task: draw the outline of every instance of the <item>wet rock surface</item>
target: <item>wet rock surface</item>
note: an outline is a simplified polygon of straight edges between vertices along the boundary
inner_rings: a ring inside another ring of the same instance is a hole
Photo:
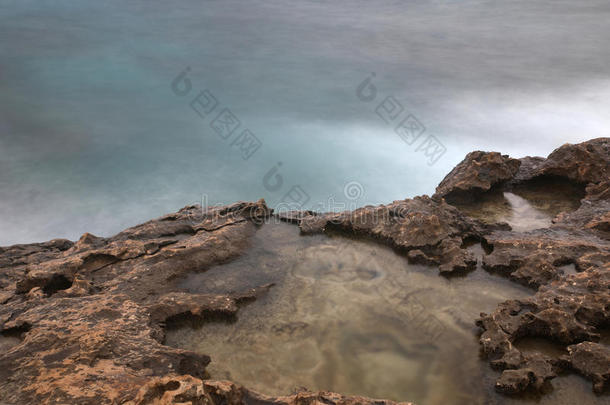
[[[205,380],[209,356],[162,345],[167,322],[235,317],[240,305],[255,298],[269,286],[221,294],[196,294],[177,290],[174,281],[189,273],[202,272],[215,265],[229,262],[244,252],[257,226],[272,214],[263,201],[253,203],[238,203],[203,213],[196,205],[126,230],[108,239],[86,234],[77,242],[62,240],[0,248],[0,334],[11,339],[0,354],[0,402],[7,403],[262,403],[320,403],[343,404],[375,402],[367,399],[336,394],[304,392],[281,398],[265,397],[233,383]],[[282,220],[298,224],[303,234],[336,232],[362,236],[390,245],[413,262],[438,266],[440,272],[448,274],[470,270],[477,263],[469,250],[461,248],[469,241],[480,241],[490,253],[483,260],[484,267],[537,290],[531,298],[502,302],[491,314],[482,314],[476,323],[481,329],[480,344],[492,367],[502,373],[495,384],[499,392],[510,394],[540,390],[560,373],[575,372],[592,381],[594,392],[608,392],[610,377],[610,359],[607,346],[599,342],[601,333],[610,327],[610,182],[610,139],[600,138],[576,145],[564,145],[545,158],[513,159],[498,153],[473,152],[444,179],[433,199],[425,196],[342,213],[318,214],[303,211],[283,214]],[[486,223],[451,204],[468,194],[482,196],[495,190],[505,191],[533,179],[543,186],[547,178],[564,178],[587,189],[578,209],[559,213],[548,227],[516,232],[506,223]],[[525,337],[537,337],[567,346],[567,354],[558,359],[539,352],[521,352],[514,343]],[[561,268],[573,264],[577,274],[568,274]]]

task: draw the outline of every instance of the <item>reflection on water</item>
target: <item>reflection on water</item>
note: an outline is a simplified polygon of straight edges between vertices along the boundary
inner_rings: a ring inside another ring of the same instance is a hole
[[[539,180],[504,192],[494,190],[483,195],[473,203],[456,203],[455,205],[468,215],[488,223],[499,222],[507,222],[514,231],[526,231],[543,228],[550,226],[554,217],[563,212],[574,211],[579,207],[583,192],[581,187],[571,184],[546,179],[546,184]]]
[[[189,277],[181,282],[181,286],[191,291],[211,293],[238,291],[271,282],[276,284],[267,295],[240,310],[236,323],[208,323],[197,329],[184,327],[168,331],[166,343],[208,354],[213,358],[209,368],[212,378],[233,380],[264,393],[274,395],[286,394],[298,387],[330,390],[373,397],[415,401],[419,404],[465,404],[488,403],[493,383],[483,386],[480,380],[489,372],[487,364],[480,359],[474,320],[480,312],[493,310],[497,303],[509,298],[526,297],[530,293],[521,287],[478,269],[466,277],[447,279],[439,276],[436,268],[412,265],[389,249],[375,244],[324,236],[300,237],[296,227],[283,224],[266,225],[258,231],[250,251],[238,260]]]

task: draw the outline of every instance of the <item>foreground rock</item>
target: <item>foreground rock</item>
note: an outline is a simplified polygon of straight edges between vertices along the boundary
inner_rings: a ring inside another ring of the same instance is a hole
[[[199,272],[236,258],[247,249],[258,226],[273,214],[262,200],[255,203],[238,203],[203,213],[197,205],[126,230],[108,239],[85,234],[76,242],[62,240],[0,248],[0,332],[10,344],[0,355],[0,403],[161,404],[184,403],[353,404],[386,403],[358,397],[346,397],[338,394],[304,392],[281,398],[266,397],[232,383],[206,380],[209,356],[164,346],[165,325],[180,321],[199,322],[220,318],[233,319],[241,305],[267,291],[268,284],[250,290],[217,295],[190,294],[178,289],[175,282],[191,272]],[[390,245],[413,262],[435,266],[445,275],[474,268],[475,258],[463,247],[471,241],[479,241],[491,252],[484,257],[484,267],[537,290],[532,299],[502,302],[492,314],[482,314],[477,323],[482,331],[480,343],[492,367],[502,372],[495,386],[498,391],[509,394],[540,389],[560,371],[576,372],[591,380],[596,393],[608,390],[610,378],[610,358],[607,347],[597,343],[603,330],[610,327],[610,226],[609,139],[601,138],[577,145],[564,145],[547,158],[513,159],[498,153],[473,152],[444,179],[433,198],[423,196],[374,207],[364,207],[351,212],[321,214],[304,211],[277,214],[280,219],[297,224],[304,233],[340,233],[372,239]],[[450,203],[469,200],[463,197],[501,191],[535,180],[541,185],[550,176],[579,184],[587,192],[577,211],[560,213],[549,228],[514,233],[507,224],[484,223],[472,218]],[[540,337],[567,346],[567,355],[555,359],[541,353],[523,353],[514,345],[523,337]],[[576,274],[568,274],[562,267],[572,265]]]
[[[152,379],[141,389],[135,399],[126,403],[125,405],[165,404],[200,403],[215,404],[219,403],[238,404],[250,404],[303,405],[316,404],[339,405],[355,405],[364,404],[387,405],[395,404],[391,401],[376,400],[355,396],[351,397],[329,392],[311,392],[305,391],[293,395],[273,398],[253,392],[228,381],[204,381],[188,376],[181,376],[176,378],[168,377]],[[396,405],[411,405],[413,404],[402,402]]]
[[[566,360],[572,368],[581,374],[586,376],[593,381],[593,388],[596,393],[603,393],[609,389],[609,372],[608,365],[610,362],[610,348],[600,344],[589,342],[585,342],[574,345],[568,347],[569,355]]]
[[[305,393],[277,399],[262,396],[231,383],[203,381],[207,377],[206,368],[211,359],[207,356],[163,345],[166,323],[183,320],[202,322],[211,319],[235,317],[240,304],[256,298],[270,286],[224,295],[202,295],[177,291],[172,281],[192,272],[204,271],[211,266],[230,260],[246,250],[259,222],[263,222],[271,213],[262,200],[256,203],[239,203],[202,214],[199,207],[187,207],[181,211],[126,230],[111,238],[99,238],[87,233],[78,241],[57,240],[40,244],[11,246],[2,249],[0,329],[3,336],[19,337],[20,341],[0,355],[0,403],[67,403],[90,404],[131,403],[143,404],[198,403],[243,403],[252,399],[271,404],[292,404],[309,403],[314,400],[340,404],[373,402],[367,399],[346,397],[330,393]]]

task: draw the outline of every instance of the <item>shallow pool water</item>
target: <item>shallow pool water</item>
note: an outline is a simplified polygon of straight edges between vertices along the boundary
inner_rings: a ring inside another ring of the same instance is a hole
[[[210,354],[213,360],[209,368],[212,378],[235,380],[261,392],[272,395],[288,394],[296,388],[323,389],[382,398],[415,400],[419,403],[473,403],[477,401],[476,386],[487,365],[479,359],[474,320],[481,311],[491,311],[501,300],[528,296],[530,292],[478,269],[464,278],[447,279],[439,276],[436,268],[412,265],[388,248],[374,244],[337,237],[331,238],[324,236],[302,237],[294,225],[270,224],[259,230],[248,253],[234,262],[213,268],[182,281],[181,286],[191,291],[214,293],[243,290],[266,283],[275,283],[267,295],[241,309],[236,322],[214,322],[195,329],[184,327],[168,331],[166,343]]]
[[[301,388],[324,390],[382,398],[413,401],[420,405],[513,403],[493,391],[494,380],[498,376],[479,355],[477,329],[473,322],[481,312],[491,312],[499,302],[511,298],[525,298],[534,292],[478,268],[465,276],[448,278],[440,276],[436,268],[410,264],[391,249],[369,241],[359,241],[337,236],[300,236],[297,226],[285,224],[267,224],[258,230],[251,247],[240,259],[179,280],[179,286],[191,292],[212,293],[238,292],[269,283],[275,283],[268,293],[240,309],[236,320],[216,321],[196,325],[172,324],[168,330],[165,343],[211,355],[212,361],[208,367],[212,379],[230,379],[267,395],[285,395]],[[543,398],[540,403],[566,403],[576,391],[580,399],[594,403],[598,400],[590,391],[590,383],[574,376],[559,380],[550,402]],[[485,254],[479,245],[470,248],[478,255]]]

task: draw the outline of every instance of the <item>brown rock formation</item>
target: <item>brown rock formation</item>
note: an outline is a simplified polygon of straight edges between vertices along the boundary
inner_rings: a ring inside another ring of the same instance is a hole
[[[248,246],[248,241],[255,229],[271,213],[262,200],[256,203],[238,203],[201,214],[199,207],[187,207],[180,211],[126,230],[111,238],[101,238],[86,233],[75,243],[64,240],[2,248],[0,259],[2,264],[1,283],[0,331],[3,335],[18,336],[22,340],[0,356],[0,403],[68,403],[91,404],[130,403],[144,404],[197,403],[242,403],[247,399],[256,398],[267,403],[288,404],[307,403],[316,400],[339,404],[366,403],[370,400],[327,393],[304,393],[277,399],[264,397],[231,383],[203,381],[207,376],[205,369],[210,360],[208,356],[162,345],[165,324],[184,320],[199,322],[210,319],[234,317],[241,303],[253,299],[269,286],[228,295],[202,295],[176,291],[171,281],[191,272],[201,271],[237,256]]]
[[[596,373],[574,364],[575,356],[558,361],[540,353],[523,354],[514,346],[514,342],[523,337],[541,337],[566,345],[599,340],[599,332],[610,327],[610,236],[608,222],[610,215],[610,195],[608,177],[610,162],[609,138],[600,138],[579,144],[562,146],[545,158],[523,158],[521,162],[495,152],[472,152],[441,182],[433,199],[424,196],[376,207],[366,207],[350,212],[299,217],[298,221],[304,233],[339,231],[373,237],[405,252],[411,262],[440,266],[441,273],[471,268],[474,263],[472,256],[460,246],[469,239],[481,240],[492,252],[483,258],[484,268],[536,289],[538,293],[527,301],[510,301],[502,303],[492,315],[483,314],[477,322],[482,329],[481,344],[493,367],[503,372],[496,385],[497,390],[504,393],[515,393],[527,390],[538,390],[559,371],[571,369],[594,381],[596,393],[606,388],[610,379],[610,362],[603,355],[595,365]],[[466,203],[471,197],[511,189],[535,180],[536,187],[544,186],[546,181],[552,188],[557,179],[586,185],[587,194],[576,211],[561,213],[550,227],[527,232],[513,232],[503,224],[483,224],[462,214],[445,201]],[[600,352],[596,346],[583,345],[578,352],[581,360],[585,354],[595,357]],[[566,275],[561,266],[572,264],[578,274]]]
[[[610,382],[609,376],[610,370],[607,365],[610,363],[610,349],[600,344],[589,342],[584,342],[568,347],[569,355],[567,359],[571,367],[581,374],[586,376],[593,381],[594,392],[601,393],[608,390]]]
[[[532,172],[532,177],[549,175],[563,177],[581,183],[598,183],[603,181],[607,181],[610,177],[610,167],[608,157],[610,154],[610,138],[599,138],[578,144],[565,144],[554,151]]]
[[[386,403],[358,397],[345,397],[338,394],[302,392],[288,397],[268,398],[230,382],[206,381],[207,356],[163,345],[165,325],[183,321],[201,322],[219,317],[233,318],[241,303],[255,298],[269,286],[223,295],[190,294],[176,289],[174,279],[232,260],[245,250],[257,226],[272,214],[262,200],[256,203],[239,203],[205,212],[195,205],[127,230],[107,239],[85,233],[78,242],[62,240],[0,248],[0,333],[20,340],[0,355],[0,403],[120,403],[139,404],[204,403],[345,404]],[[564,145],[546,158],[525,158],[520,161],[495,153],[473,152],[440,183],[434,199],[424,196],[375,207],[363,207],[352,212],[317,214],[307,211],[278,214],[282,220],[298,224],[303,233],[338,232],[362,236],[389,244],[415,262],[438,266],[442,273],[471,269],[475,260],[463,246],[468,240],[479,240],[492,252],[483,258],[485,267],[538,290],[535,295],[527,300],[503,302],[490,314],[480,314],[481,345],[493,368],[503,372],[495,385],[499,392],[513,393],[540,388],[560,371],[574,371],[592,380],[596,392],[606,391],[610,384],[610,359],[608,348],[598,343],[601,331],[610,328],[609,139],[602,138],[576,145]],[[510,187],[536,179],[543,182],[550,176],[586,185],[586,195],[577,211],[560,213],[550,227],[528,232],[512,232],[506,224],[486,224],[471,218],[447,202]],[[522,353],[514,344],[523,337],[542,337],[568,346],[568,355],[556,359],[540,353]],[[560,267],[571,263],[577,274],[566,274]]]
[[[372,400],[367,398],[355,396],[350,397],[330,392],[310,392],[306,391],[283,397],[269,397],[251,391],[228,381],[204,381],[188,376],[177,376],[152,379],[141,389],[135,399],[126,403],[125,405],[145,405],[149,404],[162,405],[189,403],[196,404],[215,404],[219,403],[234,404],[254,403],[259,404],[294,405],[324,404],[333,405],[356,405],[373,403],[377,405],[388,405],[395,404],[395,402],[382,400]],[[401,402],[396,405],[411,405],[413,404]]]
[[[610,199],[608,176],[610,165],[609,138],[600,138],[576,145],[564,145],[555,151],[545,160],[527,164],[528,173],[521,172],[512,181],[512,185],[538,178],[543,179],[550,175],[587,184],[587,194],[575,212],[559,214],[550,228],[521,233],[497,231],[485,236],[486,242],[493,247],[493,252],[484,258],[484,265],[487,269],[500,272],[515,280],[539,289],[537,294],[528,300],[503,302],[491,315],[483,314],[477,322],[484,331],[480,340],[483,350],[489,356],[492,367],[504,371],[497,383],[497,389],[502,392],[512,393],[530,389],[540,389],[544,382],[554,377],[558,371],[571,369],[592,380],[596,393],[605,390],[610,380],[610,361],[601,346],[593,343],[599,340],[601,331],[610,328],[610,235],[607,228]],[[571,355],[561,360],[546,358],[538,353],[533,356],[521,353],[513,344],[522,337],[541,337],[569,346]],[[562,274],[561,265],[572,264],[578,274]],[[584,366],[585,358],[596,359],[590,367]]]
[[[444,198],[450,202],[462,200],[471,200],[482,192],[489,191],[493,186],[507,181],[513,178],[517,172],[521,164],[519,160],[508,157],[497,152],[488,152],[476,151],[468,154],[463,161],[458,164],[441,182],[437,188],[433,198],[438,199]]]
[[[413,254],[407,256],[415,262],[438,265],[441,272],[446,273],[474,268],[476,261],[472,254],[461,247],[466,238],[480,238],[483,232],[484,225],[463,215],[459,210],[443,201],[437,202],[426,196],[422,196],[400,201],[395,201],[390,205],[370,206],[357,209],[352,212],[347,212],[305,216],[298,222],[303,233],[339,232],[370,237],[386,243],[403,252],[417,250],[417,257]]]

